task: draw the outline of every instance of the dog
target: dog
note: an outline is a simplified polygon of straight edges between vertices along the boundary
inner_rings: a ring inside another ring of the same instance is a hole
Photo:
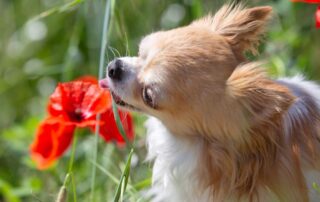
[[[319,182],[320,126],[320,87],[314,83],[306,80],[301,76],[290,78],[271,79],[266,75],[262,62],[249,62],[243,54],[248,53],[257,54],[257,48],[266,29],[269,20],[272,16],[272,7],[266,6],[249,8],[239,5],[224,5],[217,13],[197,20],[186,26],[166,31],[158,31],[143,38],[140,44],[138,56],[118,58],[109,63],[106,78],[100,81],[101,86],[110,90],[117,105],[125,109],[144,113],[152,116],[146,121],[147,133],[148,160],[154,161],[153,174],[152,201],[181,202],[205,202],[209,201],[222,202],[226,201],[295,202],[320,201],[319,194],[311,185]]]

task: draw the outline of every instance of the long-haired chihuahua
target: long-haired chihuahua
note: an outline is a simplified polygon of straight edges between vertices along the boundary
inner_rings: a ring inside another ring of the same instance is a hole
[[[141,42],[138,56],[117,58],[108,65],[107,78],[100,81],[101,86],[109,88],[116,103],[126,109],[142,112],[152,116],[146,123],[147,135],[148,159],[154,160],[152,195],[153,201],[177,202],[205,202],[209,201],[222,202],[226,201],[295,202],[320,201],[320,198],[312,187],[312,183],[317,182],[319,168],[320,142],[320,87],[313,83],[305,80],[300,76],[275,80],[268,77],[259,62],[248,62],[244,56],[245,52],[257,53],[257,47],[272,13],[272,8],[268,6],[249,8],[239,5],[225,5],[214,15],[209,15],[186,26],[166,31],[155,32],[145,37]]]

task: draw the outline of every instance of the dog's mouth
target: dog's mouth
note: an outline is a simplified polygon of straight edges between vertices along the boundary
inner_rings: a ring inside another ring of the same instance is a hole
[[[141,111],[140,109],[126,102],[112,90],[111,90],[109,86],[108,81],[107,79],[103,79],[99,81],[99,84],[101,88],[109,90],[110,93],[111,91],[111,94],[115,103],[121,107],[126,108],[130,110]]]
[[[116,104],[122,107],[127,108],[131,110],[139,111],[141,110],[136,107],[128,103],[121,99],[121,97],[117,95],[117,94],[110,90],[111,93],[114,101]]]

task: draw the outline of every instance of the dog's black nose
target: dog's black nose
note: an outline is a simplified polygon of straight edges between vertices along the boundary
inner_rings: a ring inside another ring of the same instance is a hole
[[[116,80],[121,80],[123,75],[123,64],[121,60],[120,59],[116,59],[110,63],[108,67],[108,75],[111,79]]]

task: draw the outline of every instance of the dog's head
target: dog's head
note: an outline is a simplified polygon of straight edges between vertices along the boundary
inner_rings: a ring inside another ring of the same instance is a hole
[[[203,121],[209,115],[220,116],[211,113],[212,108],[219,108],[219,104],[225,102],[226,82],[238,64],[245,61],[243,54],[247,51],[255,53],[260,37],[263,33],[266,22],[271,12],[271,7],[257,7],[245,10],[242,6],[223,6],[214,16],[210,15],[194,22],[187,26],[167,31],[161,31],[150,34],[141,41],[138,57],[129,57],[117,58],[108,65],[107,78],[101,81],[101,86],[108,86],[113,95],[115,102],[120,106],[132,110],[140,111],[157,117],[173,130],[180,128],[184,129],[183,133],[191,133],[198,123]]]

